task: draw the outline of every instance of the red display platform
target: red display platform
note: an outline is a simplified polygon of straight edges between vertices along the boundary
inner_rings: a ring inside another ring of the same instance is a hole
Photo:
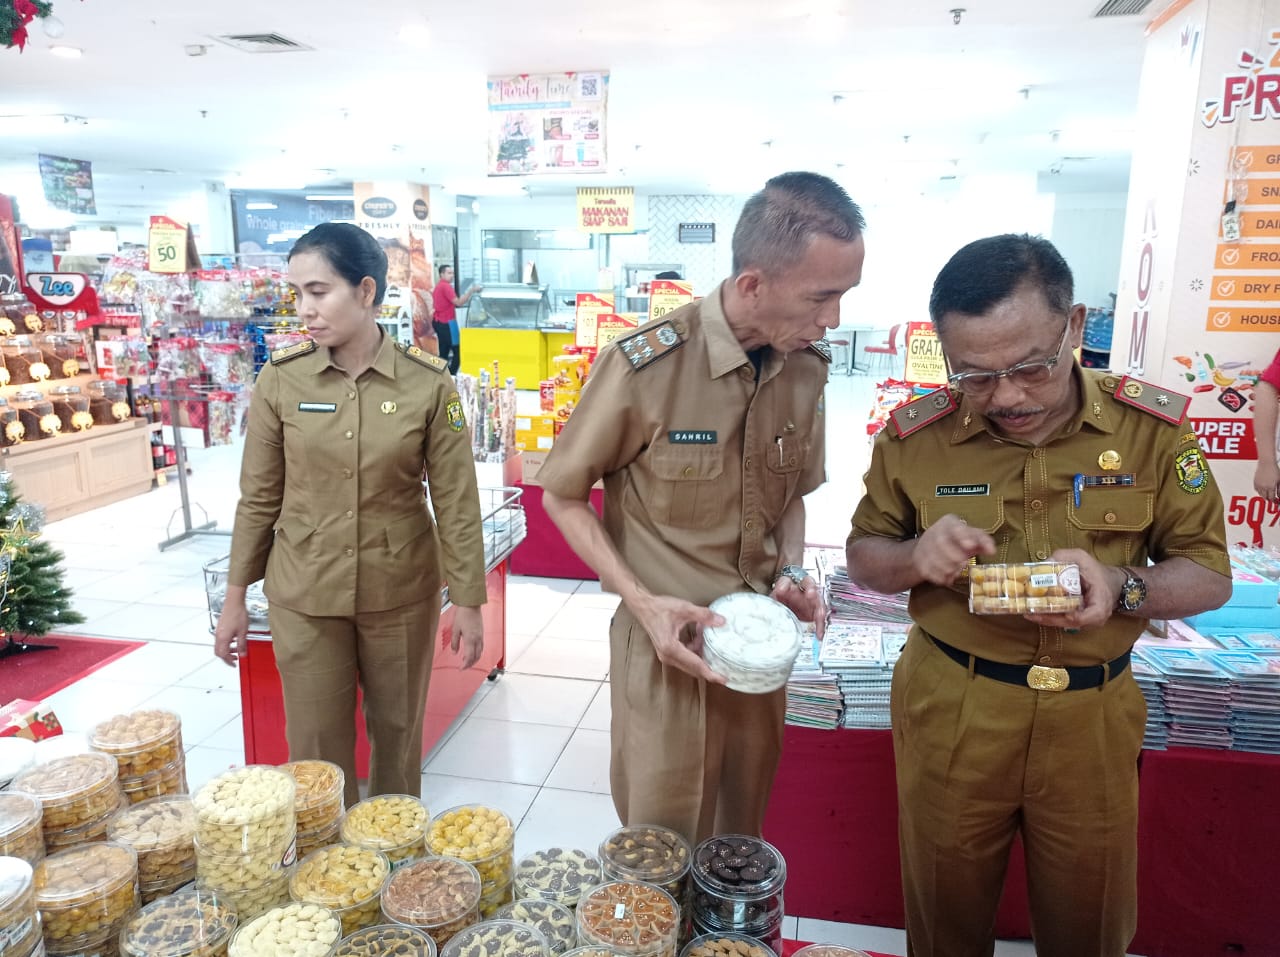
[[[428,753],[490,674],[505,665],[505,593],[507,566],[504,561],[487,574],[486,581],[488,599],[483,611],[485,630],[484,650],[478,663],[466,671],[459,669],[459,656],[447,647],[453,612],[450,606],[442,612],[423,722],[423,754]],[[246,764],[280,764],[289,760],[284,731],[285,722],[282,694],[270,639],[251,638],[247,654],[239,660]],[[362,778],[368,775],[368,745],[363,718],[358,705],[355,716],[357,731],[357,769]]]
[[[1272,810],[1280,789],[1280,758],[1255,754],[1177,749],[1142,753],[1139,838],[1139,929],[1130,951],[1153,957],[1202,957],[1219,953],[1280,954],[1280,909],[1270,905],[1280,878],[1280,819]],[[764,836],[779,848],[788,862],[787,911],[798,916],[893,927],[903,927],[892,741],[889,731],[824,730],[786,727],[783,757],[765,821]],[[999,938],[1030,937],[1023,858],[1016,844],[996,925]]]
[[[542,489],[536,485],[520,483],[516,486],[522,493],[520,500],[525,512],[526,524],[526,535],[524,540],[513,552],[510,559],[510,570],[512,574],[542,577],[595,580],[599,577],[572,550],[542,507]],[[590,492],[590,503],[599,515],[603,513],[603,490],[593,488]]]

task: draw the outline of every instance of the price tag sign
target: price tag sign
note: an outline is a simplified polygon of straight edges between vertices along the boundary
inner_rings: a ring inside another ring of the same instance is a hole
[[[575,328],[575,345],[585,348],[597,348],[597,328],[600,317],[613,314],[616,299],[612,293],[578,293],[576,297]]]
[[[151,216],[150,221],[148,248],[148,271],[155,273],[182,273],[187,271],[188,226],[166,216]]]
[[[683,305],[693,301],[692,282],[677,280],[661,280],[655,279],[650,282],[649,320],[661,318]]]
[[[601,349],[621,336],[637,328],[641,322],[637,314],[612,315],[600,315],[597,330],[597,348]]]

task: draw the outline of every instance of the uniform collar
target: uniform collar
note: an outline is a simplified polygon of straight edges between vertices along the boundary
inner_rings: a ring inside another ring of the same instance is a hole
[[[700,301],[700,315],[707,348],[710,375],[715,380],[745,366],[751,367],[751,361],[729,325],[723,309],[722,295],[725,285],[723,281],[706,297]],[[765,355],[759,378],[762,382],[772,377],[781,367],[784,357],[769,348]]]
[[[395,380],[395,343],[385,332],[380,330],[381,334],[380,346],[369,369],[389,379]],[[334,361],[329,347],[321,346],[317,352],[319,360],[315,371],[316,375],[330,368],[346,374]]]
[[[1082,398],[1081,407],[1075,419],[1067,423],[1059,434],[1073,434],[1087,427],[1101,433],[1112,433],[1116,428],[1111,397],[1119,380],[1113,376],[1087,372],[1077,363],[1073,362],[1071,372],[1076,377]],[[951,439],[952,444],[960,444],[978,434],[985,432],[998,439],[1002,437],[999,432],[991,428],[988,420],[974,409],[969,398],[956,392],[960,402]]]

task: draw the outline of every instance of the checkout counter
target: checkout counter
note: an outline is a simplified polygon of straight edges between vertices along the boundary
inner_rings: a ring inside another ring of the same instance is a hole
[[[502,378],[514,377],[518,389],[537,390],[541,381],[551,377],[551,360],[575,341],[573,313],[553,313],[547,285],[487,284],[470,300],[465,315],[459,315],[462,371],[473,374],[480,368],[477,361],[486,367],[497,361]]]

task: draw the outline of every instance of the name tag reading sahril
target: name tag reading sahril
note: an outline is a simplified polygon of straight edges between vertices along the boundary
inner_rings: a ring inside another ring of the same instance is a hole
[[[949,485],[936,485],[935,490],[935,497],[962,496],[984,496],[990,494],[990,484],[983,483],[981,484]]]
[[[710,444],[718,444],[717,430],[686,430],[682,431],[672,430],[668,432],[668,441],[672,444],[691,444],[695,445]]]

